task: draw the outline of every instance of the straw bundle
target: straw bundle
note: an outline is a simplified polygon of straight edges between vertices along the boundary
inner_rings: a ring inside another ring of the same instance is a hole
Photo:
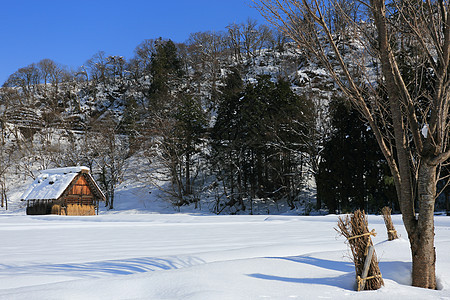
[[[73,204],[69,204],[71,205],[67,205],[67,215],[77,216],[94,215],[95,215],[95,207],[92,205],[85,205]]]
[[[51,210],[51,214],[60,215],[61,213],[61,206],[57,204],[56,204],[52,206]]]
[[[345,218],[339,217],[338,222],[338,228],[336,229],[342,236],[346,237],[352,253],[355,266],[358,288],[358,290],[374,290],[378,289],[384,284],[378,264],[375,252],[370,263],[368,274],[366,278],[361,278],[365,261],[369,246],[373,246],[370,235],[376,235],[375,231],[369,232],[367,218],[364,211],[356,210],[350,217],[346,216]]]
[[[388,234],[388,240],[391,241],[397,239],[398,239],[397,231],[396,231],[392,221],[391,214],[391,210],[389,207],[385,206],[381,210],[386,227]]]

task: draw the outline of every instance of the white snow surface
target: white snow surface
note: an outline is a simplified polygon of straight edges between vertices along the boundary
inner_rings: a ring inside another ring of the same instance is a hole
[[[68,167],[58,168],[48,169],[40,171],[40,173],[44,174],[63,174],[74,173],[78,173],[82,171],[88,171],[89,173],[89,168],[84,166],[75,166],[73,167]]]
[[[439,290],[435,291],[411,287],[411,255],[401,216],[394,215],[393,220],[401,239],[387,242],[387,233],[382,216],[369,215],[369,229],[375,229],[377,233],[373,240],[385,284],[379,291],[355,292],[355,271],[345,239],[335,232],[338,216],[298,216],[299,211],[271,208],[270,212],[279,215],[212,215],[205,204],[199,210],[189,206],[177,210],[155,190],[136,180],[125,180],[116,190],[114,211],[101,207],[100,215],[84,217],[48,215],[44,216],[26,216],[23,202],[19,201],[21,193],[31,182],[17,181],[11,190],[8,210],[0,210],[0,300],[33,299],[157,299],[234,300],[247,299],[450,299],[450,217],[435,216],[435,243],[437,254],[437,274]]]
[[[68,167],[64,168],[47,169],[40,171],[41,174],[37,177],[21,197],[21,199],[26,200],[51,199],[55,199],[59,198],[64,191],[76,176],[83,170],[90,170],[86,167]]]
[[[221,299],[446,299],[450,298],[450,260],[448,253],[450,245],[450,217],[436,216],[436,236],[438,291],[410,287],[411,260],[409,246],[400,216],[394,214],[393,221],[402,238],[387,242],[387,233],[381,216],[369,216],[369,227],[379,233],[373,239],[385,284],[379,291],[354,292],[355,278],[354,269],[345,240],[335,232],[337,216],[290,216],[286,215],[230,216],[143,213],[142,214],[119,213],[85,217],[55,216],[28,216],[16,214],[0,214],[0,299]]]
[[[428,125],[426,124],[424,124],[421,130],[422,135],[426,138],[427,138],[428,132]]]

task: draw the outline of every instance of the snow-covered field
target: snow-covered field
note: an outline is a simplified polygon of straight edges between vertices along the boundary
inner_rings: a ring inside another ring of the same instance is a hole
[[[400,216],[392,216],[402,239],[389,242],[381,216],[369,216],[370,229],[375,228],[378,234],[373,238],[386,286],[377,291],[354,292],[354,271],[344,239],[335,232],[337,216],[224,216],[181,214],[106,214],[88,217],[48,216],[32,216],[1,214],[0,219],[0,299],[342,299],[347,298],[370,299],[450,299],[450,217],[436,216],[437,272],[440,290],[433,291],[410,287],[410,251]]]

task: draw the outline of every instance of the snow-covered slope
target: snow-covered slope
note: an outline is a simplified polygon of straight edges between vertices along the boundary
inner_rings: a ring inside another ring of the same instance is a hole
[[[49,102],[47,93],[54,91],[50,86],[41,85],[35,89],[33,95],[24,99],[22,103],[13,103],[9,105],[0,105],[0,115],[5,114],[6,125],[6,143],[4,153],[13,153],[12,158],[0,157],[9,164],[5,173],[6,191],[9,201],[8,211],[0,210],[0,214],[14,212],[24,212],[23,202],[17,201],[38,174],[38,170],[91,163],[93,176],[99,179],[100,163],[107,149],[99,154],[97,133],[83,130],[93,127],[97,128],[106,119],[112,119],[117,122],[124,116],[126,108],[126,99],[145,100],[138,88],[149,84],[147,77],[135,79],[126,76],[122,78],[111,78],[105,82],[89,81],[78,81],[61,83],[58,95],[54,100],[59,104],[55,112],[54,102]],[[312,67],[304,61],[299,69],[300,62],[304,59],[298,49],[293,44],[287,43],[282,51],[277,48],[258,51],[258,55],[252,58],[245,58],[239,63],[226,55],[219,60],[215,88],[225,85],[223,81],[232,68],[238,66],[245,82],[255,83],[259,75],[270,75],[275,79],[283,76],[291,81],[293,90],[302,95],[308,93],[308,97],[313,97],[326,102],[334,91],[334,87],[327,87],[328,80],[320,68]],[[140,173],[148,173],[149,169],[137,172],[134,168],[124,170],[124,177],[135,176],[124,180],[117,190],[115,209],[136,212],[176,212],[177,210],[163,201],[155,188],[149,187],[151,180],[138,178]],[[206,72],[203,79],[199,81],[198,95],[205,110],[210,110],[209,124],[214,124],[217,103],[211,101],[211,77]],[[195,212],[212,212],[215,204],[211,177],[199,180],[197,197],[202,199],[203,204],[198,207]],[[309,213],[313,205],[315,189],[311,174],[304,174],[306,187],[302,185],[302,203],[295,201],[296,209],[291,213],[300,214]],[[256,199],[261,202],[252,204],[252,213],[259,214],[285,213],[289,210],[284,203],[276,203],[270,199]],[[21,93],[20,87],[0,90],[0,97],[9,93]],[[234,207],[225,207],[221,214],[245,213]],[[201,170],[192,170],[206,177],[211,173],[209,169],[205,168]],[[217,189],[222,202],[227,202],[223,192]],[[194,211],[191,207],[180,207],[181,212]],[[133,151],[126,151],[125,155],[118,155],[118,161]],[[206,165],[205,158],[209,156],[203,154],[201,164]],[[144,116],[138,114],[136,117],[139,124]],[[143,162],[139,158],[133,157],[129,161]],[[314,88],[320,92],[310,95]],[[144,152],[150,150],[142,145]],[[326,105],[320,105],[321,109],[326,109]]]
[[[335,230],[337,216],[296,217],[289,216],[202,216],[175,214],[169,215],[140,214],[136,215],[106,215],[89,217],[0,215],[0,233],[2,240],[0,247],[0,299],[229,299],[448,299],[450,295],[450,259],[448,255],[450,224],[450,218],[436,217],[437,272],[440,290],[434,291],[410,287],[410,251],[400,216],[393,217],[397,229],[404,238],[389,243],[382,218],[378,216],[369,216],[370,228],[375,228],[379,235],[373,238],[385,284],[379,291],[354,292],[354,271],[344,239],[338,236]]]

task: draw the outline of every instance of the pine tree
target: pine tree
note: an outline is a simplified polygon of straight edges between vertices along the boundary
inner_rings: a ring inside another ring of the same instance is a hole
[[[151,84],[147,96],[149,99],[150,110],[165,108],[170,106],[173,94],[178,89],[183,73],[181,60],[178,55],[178,51],[175,45],[171,40],[165,41],[160,39],[156,41],[156,52],[152,54],[150,66]]]
[[[386,205],[392,206],[393,199],[395,199],[395,192],[387,179],[389,172],[385,161],[377,146],[370,129],[359,117],[358,112],[348,106],[340,100],[336,100],[331,103],[331,113],[333,132],[325,144],[322,156],[322,161],[319,167],[319,173],[317,185],[318,195],[324,203],[326,203],[330,213],[347,212],[357,209],[376,212]]]
[[[183,190],[185,195],[189,195],[193,193],[192,187],[193,183],[191,177],[192,159],[194,155],[200,153],[199,145],[204,134],[206,125],[207,125],[205,114],[199,102],[186,92],[179,96],[178,105],[174,114],[175,124],[174,136],[177,140],[176,146],[180,154],[180,157],[184,159],[184,185]]]
[[[243,198],[249,199],[251,210],[254,199],[270,198],[274,200],[287,199],[293,208],[293,202],[302,179],[301,164],[301,158],[307,130],[311,123],[308,119],[311,115],[311,103],[305,98],[299,97],[291,91],[289,83],[282,80],[276,83],[268,76],[259,76],[256,84],[249,84],[242,90],[233,88],[241,86],[238,76],[234,73],[228,79],[218,111],[217,120],[212,132],[213,148],[220,168],[226,178],[231,190],[229,205],[233,205],[238,202],[241,209],[245,209]]]
[[[211,144],[212,148],[211,165],[215,167],[217,176],[222,183],[227,199],[225,204],[232,207],[236,202],[240,202],[241,208],[244,206],[241,193],[241,173],[238,165],[235,165],[239,155],[238,149],[240,148],[238,136],[240,135],[240,129],[237,117],[239,110],[239,104],[240,100],[243,95],[244,84],[239,72],[236,68],[232,68],[230,74],[226,77],[224,87],[220,89],[221,94],[219,98],[219,103],[216,120],[215,124],[211,131]]]

